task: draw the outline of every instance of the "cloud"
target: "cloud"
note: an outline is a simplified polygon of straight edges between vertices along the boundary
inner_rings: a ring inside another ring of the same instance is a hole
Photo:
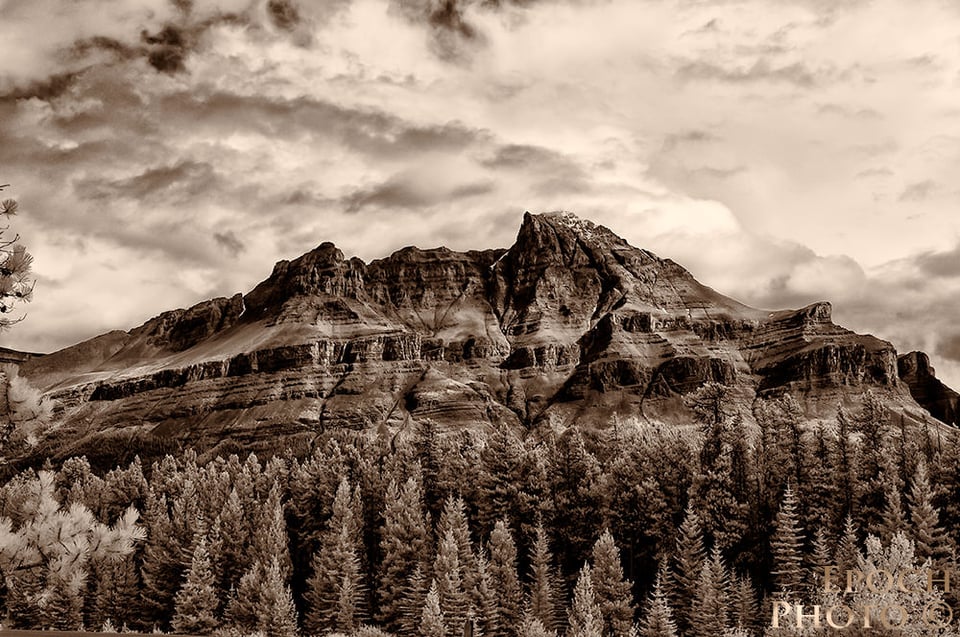
[[[269,15],[272,21],[278,28],[290,31],[294,29],[301,21],[301,17],[297,5],[289,0],[268,0],[266,7]]]
[[[246,250],[246,245],[239,239],[233,231],[228,230],[223,232],[215,232],[213,235],[215,242],[228,253],[235,257]]]
[[[173,165],[154,167],[132,177],[114,181],[101,178],[88,178],[75,183],[75,189],[81,199],[102,200],[114,200],[118,198],[128,198],[147,202],[159,196],[169,200],[173,199],[186,201],[201,194],[208,189],[216,187],[218,177],[210,163],[182,160]]]
[[[933,180],[924,180],[919,182],[913,183],[908,185],[899,196],[899,201],[906,202],[914,202],[926,200],[937,190],[938,184]]]
[[[399,208],[408,209],[424,209],[442,202],[452,202],[465,198],[488,194],[494,191],[495,187],[491,182],[481,182],[439,185],[434,175],[408,172],[404,174],[394,176],[385,182],[371,187],[355,191],[344,197],[341,204],[347,213],[357,213],[367,209],[390,210]]]
[[[937,252],[926,252],[918,255],[913,259],[920,271],[925,275],[938,278],[943,278],[960,277],[960,243],[956,247],[949,251]]]
[[[799,62],[777,67],[765,58],[760,58],[748,66],[726,67],[703,60],[690,62],[680,67],[677,72],[680,78],[686,80],[711,80],[730,83],[781,82],[794,85],[801,88],[811,88],[825,79],[830,74],[825,71],[813,71],[804,64]]]

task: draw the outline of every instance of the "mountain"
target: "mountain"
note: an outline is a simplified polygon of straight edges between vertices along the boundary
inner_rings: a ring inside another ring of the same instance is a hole
[[[407,427],[430,420],[449,428],[477,428],[500,420],[518,427],[577,424],[600,427],[616,418],[679,423],[689,418],[681,397],[709,380],[731,385],[746,414],[754,397],[791,391],[813,417],[833,415],[839,402],[856,403],[866,390],[878,392],[896,410],[915,419],[930,418],[916,401],[941,401],[942,390],[916,390],[934,385],[916,366],[910,368],[888,342],[834,325],[829,302],[774,312],[750,308],[703,285],[678,264],[633,246],[606,228],[564,212],[524,216],[515,244],[508,249],[461,252],[408,247],[368,264],[326,243],[294,260],[277,262],[270,276],[248,293],[164,313],[129,332],[115,331],[22,364],[21,374],[59,401],[61,453],[87,451],[120,432],[150,440],[172,440],[205,448],[229,442],[254,448],[282,440],[309,439],[325,428]]]

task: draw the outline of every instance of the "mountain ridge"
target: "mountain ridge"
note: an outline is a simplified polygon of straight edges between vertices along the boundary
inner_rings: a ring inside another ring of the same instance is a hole
[[[926,417],[916,402],[928,396],[902,380],[896,348],[876,337],[856,334],[833,323],[830,303],[820,302],[795,310],[767,311],[749,307],[700,283],[680,265],[630,244],[610,230],[567,212],[526,214],[511,248],[461,252],[407,247],[367,264],[326,242],[297,258],[278,262],[269,276],[247,293],[204,301],[186,309],[165,312],[128,331],[114,331],[22,364],[22,373],[61,403],[59,415],[74,441],[94,439],[103,430],[131,428],[209,448],[229,438],[255,444],[270,436],[309,436],[327,427],[401,427],[429,419],[449,427],[483,427],[497,421],[528,428],[543,425],[600,425],[613,415],[665,422],[684,419],[683,395],[710,380],[732,386],[748,401],[753,396],[794,392],[812,416],[825,415],[869,390],[883,393],[892,407],[917,419]]]

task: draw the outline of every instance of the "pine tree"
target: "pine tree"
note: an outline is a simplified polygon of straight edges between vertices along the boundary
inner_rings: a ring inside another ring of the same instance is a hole
[[[597,602],[600,609],[603,623],[603,634],[613,637],[629,637],[633,628],[635,613],[632,598],[632,583],[624,578],[619,550],[610,531],[605,529],[593,547],[592,556],[592,579]]]
[[[446,501],[437,528],[437,540],[439,544],[448,533],[452,534],[456,542],[461,577],[464,589],[471,603],[477,604],[477,568],[466,511],[466,506],[463,498],[450,496]]]
[[[237,491],[234,487],[228,494],[220,515],[220,533],[223,539],[223,544],[221,550],[220,571],[221,575],[220,588],[223,592],[229,591],[236,588],[245,572],[249,569],[252,563],[245,554],[248,550],[249,538],[245,518],[246,514]],[[227,600],[221,599],[222,604]]]
[[[505,521],[500,519],[495,525],[489,540],[490,559],[488,568],[490,579],[490,584],[495,596],[500,629],[504,635],[512,635],[520,625],[520,614],[521,590],[518,577],[517,552],[512,535]]]
[[[857,530],[852,517],[848,515],[845,519],[842,533],[835,554],[834,561],[840,572],[857,569],[859,562],[862,557],[858,547]]]
[[[807,559],[806,580],[808,584],[807,588],[809,593],[815,593],[820,587],[820,582],[824,572],[824,568],[834,564],[832,557],[832,553],[829,541],[823,528],[817,528],[811,551]]]
[[[175,598],[175,613],[172,623],[173,630],[180,633],[190,633],[203,635],[210,634],[218,624],[215,614],[219,603],[214,586],[214,578],[205,536],[201,535],[193,554],[190,568],[187,573],[185,582]]]
[[[10,226],[3,226],[0,230],[0,314],[6,315],[11,312],[22,302],[29,302],[32,297],[34,282],[31,273],[33,258],[19,240],[19,234],[3,236]],[[19,205],[15,199],[4,199],[0,204],[0,216],[7,220],[18,213]],[[7,329],[24,318],[10,319],[0,315],[0,331]],[[2,453],[5,440],[0,440],[0,451]],[[0,190],[6,188],[7,184],[0,186]]]
[[[409,478],[400,490],[392,480],[388,486],[385,499],[386,503],[380,546],[383,557],[380,569],[380,583],[378,591],[380,600],[378,618],[388,630],[395,632],[401,630],[402,607],[408,581],[416,568],[425,561],[428,542],[427,526],[424,517],[422,490],[417,480]]]
[[[787,598],[799,593],[803,587],[802,557],[803,553],[803,538],[798,516],[796,496],[791,485],[787,485],[776,520],[776,530],[771,542],[771,548],[774,564],[772,572],[777,592]]]
[[[893,536],[905,528],[905,519],[901,495],[903,487],[898,475],[896,466],[890,458],[884,457],[881,472],[878,478],[883,494],[884,505],[880,517],[879,523],[875,528],[870,529],[870,533],[878,536],[884,543],[888,543]]]
[[[98,568],[95,599],[95,616],[102,621],[111,621],[115,626],[132,625],[139,619],[139,610],[140,584],[134,555],[131,554],[115,562],[105,564]]]
[[[274,558],[270,566],[265,567],[257,561],[241,579],[240,584],[227,607],[225,614],[225,623],[244,633],[260,631],[272,637],[294,637],[297,633],[297,614],[290,588],[286,583],[283,576],[283,569],[278,558]]]
[[[673,605],[677,612],[677,623],[681,633],[687,633],[695,621],[693,614],[693,602],[697,595],[702,568],[706,560],[702,531],[699,517],[694,509],[688,505],[680,530],[675,553],[674,574],[675,584],[672,591]]]
[[[575,586],[572,604],[568,616],[568,627],[566,633],[566,637],[603,637],[603,623],[600,608],[597,603],[592,578],[590,566],[585,564],[581,570]]]
[[[501,620],[500,609],[498,605],[498,593],[495,589],[491,578],[489,562],[482,553],[477,555],[478,580],[477,591],[479,602],[476,610],[476,614],[479,625],[478,631],[486,637],[495,637],[512,635],[514,631],[506,631],[501,626]]]
[[[548,631],[556,630],[558,625],[557,616],[557,606],[559,599],[556,588],[553,560],[545,530],[542,525],[538,525],[536,530],[535,539],[530,552],[530,576],[528,597],[529,615],[534,619],[539,620]]]
[[[423,567],[417,564],[407,583],[400,604],[401,613],[399,634],[403,637],[417,637],[426,598],[431,580],[428,580]]]
[[[744,577],[737,577],[733,587],[733,604],[731,617],[734,628],[745,630],[753,630],[757,617],[757,596],[753,586],[748,578]]]
[[[522,621],[519,629],[517,633],[517,637],[556,637],[556,631],[546,629],[539,619],[534,618],[527,614]]]
[[[496,522],[510,516],[517,522],[532,512],[532,503],[523,488],[524,447],[522,442],[511,431],[509,426],[504,423],[496,423],[481,454],[483,468],[479,488],[481,496],[479,503],[479,516],[482,536],[492,532]]]
[[[286,584],[283,572],[285,568],[280,559],[275,557],[266,572],[263,587],[260,592],[258,623],[258,630],[271,637],[295,637],[298,633],[298,620],[297,613],[290,587]]]
[[[343,572],[340,584],[337,591],[338,595],[336,613],[335,630],[347,633],[354,631],[365,617],[365,603],[360,560],[355,553],[349,552],[343,567]]]
[[[253,544],[250,559],[251,563],[258,561],[264,564],[271,564],[275,558],[281,569],[281,573],[285,580],[290,578],[291,570],[291,559],[289,549],[289,543],[281,498],[280,484],[274,483],[270,489],[268,497],[259,514],[257,526],[258,531],[252,535]]]
[[[348,482],[345,478],[338,488],[333,507],[333,513],[327,529],[322,537],[320,550],[314,557],[312,564],[313,573],[307,583],[305,598],[308,609],[305,624],[308,633],[317,634],[336,629],[337,614],[341,601],[341,592],[344,588],[344,576],[352,579],[347,587],[356,605],[357,618],[362,620],[366,615],[365,595],[366,591],[359,568],[353,569],[351,565],[358,561],[361,554],[357,503]]]
[[[640,632],[640,637],[678,637],[678,632],[663,584],[667,574],[665,570],[661,569],[656,580],[652,595],[650,597]]]
[[[836,448],[834,454],[836,461],[834,480],[834,488],[840,499],[840,516],[854,516],[857,512],[858,486],[856,472],[857,459],[856,448],[851,440],[852,433],[852,427],[849,417],[842,406],[838,406],[836,421],[837,427]]]
[[[727,589],[727,576],[720,552],[715,548],[709,560],[705,562],[702,568],[696,597],[693,604],[693,616],[697,620],[692,624],[689,634],[693,637],[715,637],[723,634],[727,627],[728,612],[727,603],[728,598]]]
[[[920,461],[917,466],[913,479],[909,496],[911,529],[917,556],[922,559],[930,558],[936,563],[941,563],[951,556],[950,542],[940,524],[938,511],[933,503],[933,491],[928,480],[926,462]]]
[[[22,522],[15,528],[11,519],[0,517],[0,575],[6,582],[9,590],[33,590],[37,593],[21,599],[21,603],[34,604],[30,617],[41,617],[41,627],[75,630],[82,620],[83,597],[90,568],[117,560],[133,552],[135,543],[145,539],[145,531],[137,523],[139,515],[132,507],[112,526],[101,523],[86,506],[77,502],[64,511],[55,495],[55,477],[52,472],[40,471],[35,479],[30,482],[31,496],[22,513]]]
[[[441,608],[449,634],[456,634],[461,631],[470,610],[470,600],[464,588],[459,559],[457,541],[452,530],[448,530],[438,547],[433,569],[434,579],[436,583]]]
[[[424,606],[422,611],[418,634],[422,637],[446,637],[447,633],[446,627],[446,623],[440,604],[437,582],[434,580],[431,584],[430,588],[426,597]]]

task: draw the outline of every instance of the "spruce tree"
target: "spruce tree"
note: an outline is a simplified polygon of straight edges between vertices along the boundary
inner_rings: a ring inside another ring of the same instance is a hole
[[[447,633],[445,618],[441,608],[437,583],[435,579],[431,585],[426,597],[424,606],[422,610],[418,634],[422,637],[446,637]]]
[[[354,552],[350,552],[347,556],[343,568],[341,581],[337,591],[338,596],[337,600],[335,630],[346,633],[353,632],[365,617],[365,591],[363,586],[360,560]]]
[[[635,612],[632,597],[632,583],[624,577],[619,550],[610,531],[605,529],[595,544],[592,551],[592,579],[597,602],[600,609],[603,623],[603,634],[612,637],[629,637],[633,629]]]
[[[664,581],[667,575],[665,570],[661,569],[656,580],[654,588],[649,600],[640,632],[640,637],[678,637],[678,632],[664,587]]]
[[[858,547],[859,545],[857,538],[857,529],[852,517],[849,514],[845,519],[841,536],[835,552],[834,561],[840,572],[857,569],[859,562],[862,557]]]
[[[452,530],[448,530],[438,547],[433,569],[433,573],[442,612],[447,630],[451,634],[457,634],[462,631],[463,626],[471,609],[470,600],[465,589],[459,559],[457,541]]]
[[[270,489],[267,499],[263,504],[258,517],[257,532],[252,535],[253,544],[250,559],[251,563],[258,561],[264,564],[271,564],[276,559],[285,580],[289,579],[291,572],[291,561],[286,523],[281,498],[281,490],[279,484],[274,483]]]
[[[500,520],[495,525],[489,539],[490,558],[488,568],[490,584],[495,596],[501,632],[506,635],[512,635],[520,625],[520,608],[522,595],[518,575],[516,547],[506,521]]]
[[[408,582],[415,569],[425,561],[428,542],[427,526],[424,517],[422,488],[417,480],[410,478],[404,484],[401,490],[393,480],[388,486],[385,499],[384,520],[380,543],[381,552],[383,556],[380,569],[378,621],[382,622],[388,630],[395,632],[401,630],[402,608]],[[419,614],[422,604],[418,604],[417,609]]]
[[[333,513],[327,529],[322,536],[320,550],[315,555],[311,565],[313,572],[307,583],[307,590],[304,597],[308,607],[305,626],[309,633],[316,634],[336,629],[336,621],[345,576],[352,579],[348,587],[357,605],[357,617],[362,619],[366,614],[364,597],[366,590],[361,578],[360,569],[353,569],[350,565],[357,561],[362,552],[359,543],[359,513],[355,508],[357,504],[348,481],[344,479],[338,488],[333,507]]]
[[[448,533],[452,534],[456,542],[461,576],[464,590],[472,603],[477,604],[477,568],[466,511],[466,506],[463,498],[450,496],[446,501],[437,528],[437,542],[441,543]]]
[[[824,568],[834,564],[832,557],[832,552],[829,541],[823,528],[822,527],[817,529],[811,550],[806,561],[806,579],[808,592],[813,593],[820,589]]]
[[[205,535],[201,535],[196,545],[185,581],[175,598],[175,612],[172,622],[173,629],[179,633],[198,634],[203,635],[210,634],[218,624],[216,613],[219,602],[216,593],[212,568]]]
[[[408,580],[400,604],[400,628],[397,633],[403,637],[417,637],[424,606],[431,581],[428,577],[423,566],[417,565]]]
[[[755,589],[747,577],[739,576],[733,584],[733,592],[731,620],[734,628],[751,631],[756,623],[757,615],[757,598]]]
[[[728,606],[727,573],[720,552],[715,548],[712,553],[710,559],[705,562],[702,568],[696,597],[693,604],[693,621],[688,634],[694,637],[715,637],[723,634],[728,625]]]
[[[585,564],[581,570],[575,586],[572,603],[568,616],[568,625],[566,633],[566,637],[604,637],[603,624],[600,608],[597,603],[590,566]]]
[[[526,615],[522,621],[517,633],[517,637],[556,637],[556,631],[546,629],[539,619]]]
[[[140,585],[135,557],[131,554],[115,562],[102,565],[97,571],[96,595],[94,600],[96,617],[101,621],[111,621],[115,626],[132,625],[139,619]]]
[[[295,637],[297,633],[297,614],[290,588],[286,583],[283,574],[283,568],[278,557],[274,558],[268,568],[257,561],[241,579],[240,584],[227,607],[224,618],[226,624],[246,634],[260,631],[272,637]]]
[[[530,573],[528,595],[528,614],[534,619],[539,620],[548,631],[557,629],[558,625],[557,616],[557,606],[559,602],[554,571],[553,559],[546,533],[542,525],[537,526],[535,537],[530,553]]]
[[[791,485],[787,485],[776,520],[776,530],[771,542],[771,550],[774,567],[772,571],[776,591],[785,598],[789,598],[800,593],[803,587],[803,571],[802,567],[803,545],[803,538],[798,516],[796,496]]]
[[[693,602],[697,595],[702,568],[706,560],[702,531],[699,516],[689,504],[680,528],[675,554],[674,565],[673,607],[676,611],[678,629],[685,634],[693,624]]]
[[[878,480],[882,487],[884,504],[878,525],[870,530],[871,534],[877,535],[883,543],[888,543],[896,533],[900,532],[906,527],[906,523],[901,495],[903,487],[898,475],[896,467],[891,458],[883,458],[882,470]]]
[[[297,613],[290,587],[286,583],[284,573],[284,567],[279,558],[275,557],[266,572],[260,595],[258,614],[258,630],[271,637],[295,637],[298,633],[298,620]]]
[[[927,476],[926,462],[920,461],[917,465],[908,499],[910,506],[910,525],[915,545],[916,555],[922,559],[930,558],[936,564],[941,563],[952,555],[949,539],[940,524],[939,513],[933,502],[934,494]]]
[[[223,541],[221,552],[220,568],[221,578],[220,586],[221,592],[226,592],[236,588],[239,584],[240,580],[252,563],[246,555],[249,549],[249,539],[245,517],[245,512],[238,493],[234,487],[228,494],[220,515],[220,531]],[[221,603],[225,603],[226,599],[221,599]]]
[[[478,631],[486,637],[497,637],[511,635],[516,631],[509,631],[502,629],[500,610],[498,603],[499,596],[491,578],[490,565],[485,555],[479,553],[476,559],[478,574],[477,594],[479,602],[476,611],[476,616],[479,623]]]

